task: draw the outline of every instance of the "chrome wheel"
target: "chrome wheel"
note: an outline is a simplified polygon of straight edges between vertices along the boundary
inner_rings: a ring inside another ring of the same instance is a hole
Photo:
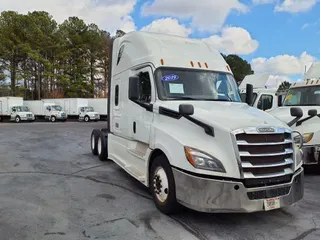
[[[162,167],[158,167],[155,172],[153,179],[153,187],[155,194],[156,198],[162,203],[163,203],[167,200],[169,192],[169,188],[168,179],[165,171]]]

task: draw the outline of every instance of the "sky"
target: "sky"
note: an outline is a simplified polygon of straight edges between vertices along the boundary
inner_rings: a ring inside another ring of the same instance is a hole
[[[48,12],[60,23],[70,16],[77,16],[83,19],[88,23],[95,23],[101,28],[113,34],[118,28],[126,32],[133,31],[148,31],[173,34],[193,38],[201,39],[210,43],[218,50],[226,54],[237,54],[249,62],[256,73],[271,73],[271,80],[287,80],[292,82],[301,80],[306,66],[320,59],[320,0],[67,0],[52,0],[48,1],[38,0],[0,0],[0,11],[13,10],[22,13],[37,10],[43,10]]]

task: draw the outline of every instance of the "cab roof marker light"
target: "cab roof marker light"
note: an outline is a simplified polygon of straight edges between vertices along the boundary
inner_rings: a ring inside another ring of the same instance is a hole
[[[193,61],[190,61],[191,66],[194,67],[194,65]]]
[[[226,67],[228,71],[230,71],[230,67],[227,65]]]
[[[162,59],[160,61],[162,66],[163,64],[164,66],[164,60]]]
[[[207,69],[208,67],[208,65],[205,61],[205,65]]]
[[[198,62],[198,65],[201,69],[201,64],[202,63]]]
[[[311,83],[312,85],[314,81],[312,79]]]
[[[318,81],[317,79],[316,84],[318,84],[319,80]]]

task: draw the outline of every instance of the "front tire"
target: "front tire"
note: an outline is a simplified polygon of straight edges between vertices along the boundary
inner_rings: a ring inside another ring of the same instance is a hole
[[[85,122],[89,122],[90,119],[89,116],[85,116],[84,119]]]
[[[97,141],[97,146],[98,158],[101,160],[99,161],[104,161],[108,160],[107,138],[107,134],[101,131],[99,131],[99,133]]]
[[[55,116],[51,116],[50,120],[52,121],[50,122],[56,122],[56,117]]]
[[[179,204],[177,203],[176,196],[174,176],[173,175],[172,170],[167,158],[163,154],[155,158],[153,162],[150,170],[149,183],[149,188],[156,206],[162,213],[169,215],[175,213],[179,211]]]
[[[21,121],[21,118],[18,116],[15,117],[15,122],[18,123]]]

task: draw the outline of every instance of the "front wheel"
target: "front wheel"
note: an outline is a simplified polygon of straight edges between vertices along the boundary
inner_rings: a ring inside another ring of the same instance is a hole
[[[94,129],[91,134],[91,150],[93,155],[98,155],[97,143],[98,141],[99,133],[100,133],[99,129]]]
[[[89,116],[85,116],[84,119],[85,122],[89,122],[90,119]]]
[[[97,147],[98,157],[101,161],[105,161],[108,160],[107,137],[107,136],[104,132],[100,131],[99,132],[99,133],[97,141]]]
[[[171,167],[167,159],[164,155],[160,155],[155,158],[152,164],[150,171],[149,184],[149,188],[156,206],[162,213],[167,214],[172,214],[178,212],[180,207],[176,200],[175,183],[174,178]]]
[[[15,121],[17,123],[19,123],[21,120],[22,119],[18,116],[16,116]]]
[[[51,116],[51,120],[50,118],[51,122],[56,122],[56,117],[55,116]]]

